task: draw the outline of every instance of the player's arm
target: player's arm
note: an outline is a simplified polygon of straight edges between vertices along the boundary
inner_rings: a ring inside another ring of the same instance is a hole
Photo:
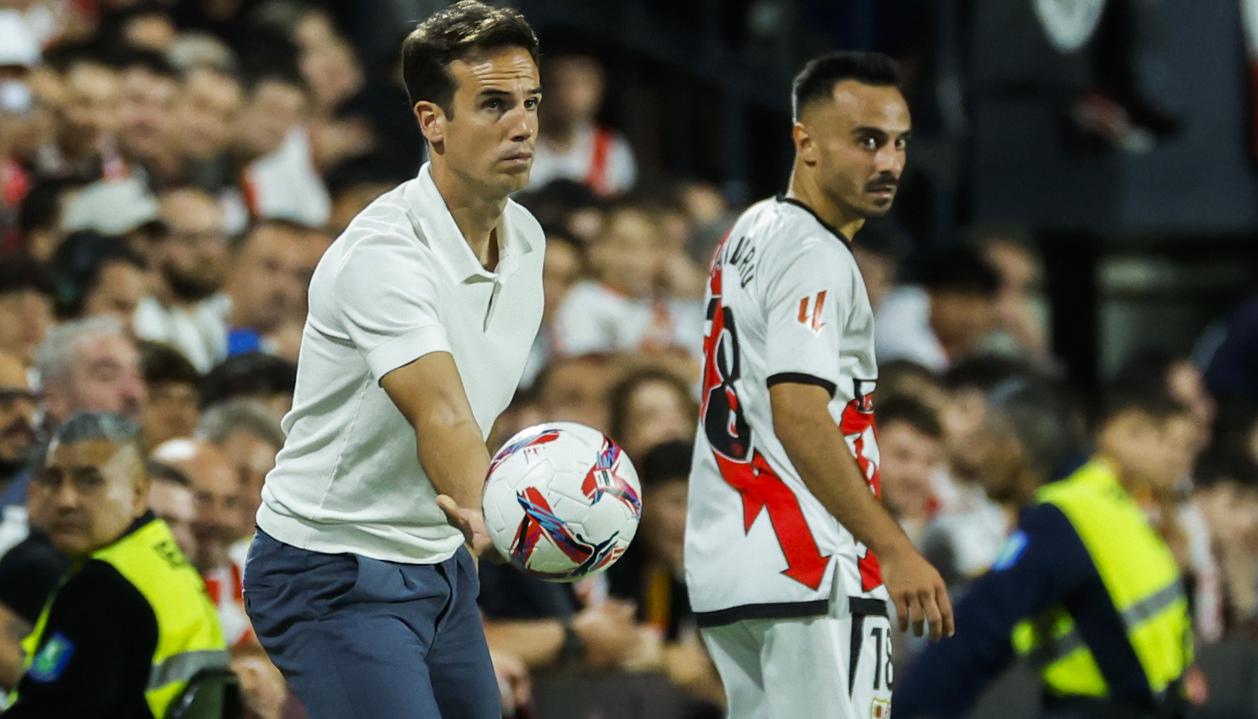
[[[478,424],[470,406],[458,370],[450,353],[442,351],[427,354],[386,374],[381,381],[381,386],[415,430],[420,463],[440,496],[438,503],[453,523],[463,531],[474,554],[478,555],[489,545],[480,512],[483,482],[489,466],[489,455]]]
[[[480,516],[480,491],[488,465],[488,454],[453,357],[443,318],[441,294],[434,267],[441,265],[412,237],[383,233],[363,240],[348,252],[335,276],[331,306],[338,322],[362,354],[372,374],[416,432],[419,461],[439,494],[438,503],[451,522],[463,532],[475,555],[490,544]]]
[[[847,448],[844,438],[829,413],[830,393],[820,385],[797,382],[778,382],[770,390],[774,431],[809,490],[854,536],[877,554],[884,569],[884,580],[896,606],[902,630],[913,622],[916,634],[923,634],[922,622],[927,621],[932,639],[953,634],[953,618],[945,585],[937,572],[915,549],[903,531],[872,493]]]
[[[810,492],[860,541],[877,553],[882,564],[884,580],[896,607],[902,629],[911,622],[919,635],[927,621],[933,638],[953,633],[951,609],[943,580],[912,546],[910,541],[873,495],[828,408],[844,372],[839,362],[845,342],[869,342],[869,337],[847,337],[848,317],[861,290],[851,252],[831,235],[792,238],[786,254],[768,259],[761,275],[764,286],[760,288],[767,328],[765,358],[774,431]]]

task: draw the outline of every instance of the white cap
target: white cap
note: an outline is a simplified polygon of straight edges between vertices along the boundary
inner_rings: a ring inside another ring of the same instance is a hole
[[[103,180],[90,184],[77,193],[67,205],[62,222],[63,231],[93,230],[106,235],[118,236],[127,234],[147,224],[161,222],[158,202],[139,178],[133,176],[117,180]]]
[[[9,66],[32,67],[40,61],[41,54],[38,42],[33,34],[27,26],[21,12],[11,10],[0,10],[0,66]]]

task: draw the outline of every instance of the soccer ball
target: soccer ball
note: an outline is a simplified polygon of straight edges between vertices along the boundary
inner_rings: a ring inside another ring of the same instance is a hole
[[[483,510],[486,527],[497,550],[525,573],[552,581],[572,582],[607,569],[623,554],[634,536],[642,513],[641,490],[637,474],[628,456],[603,433],[578,423],[556,422],[532,426],[513,436],[492,459],[484,490]]]

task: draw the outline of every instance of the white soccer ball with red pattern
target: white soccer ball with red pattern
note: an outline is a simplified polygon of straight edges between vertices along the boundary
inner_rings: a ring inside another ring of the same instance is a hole
[[[513,436],[492,459],[484,490],[483,507],[485,524],[497,550],[526,573],[552,581],[574,581],[607,569],[623,554],[637,531],[642,508],[640,480],[628,456],[604,433],[578,423],[554,422],[529,427]]]

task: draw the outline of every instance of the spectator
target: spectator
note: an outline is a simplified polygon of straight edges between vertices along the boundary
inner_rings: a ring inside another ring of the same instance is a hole
[[[150,454],[150,460],[172,467],[188,478],[196,498],[197,516],[193,529],[198,552],[190,558],[203,578],[211,599],[215,606],[228,646],[233,648],[255,642],[244,606],[241,569],[230,560],[229,547],[237,538],[241,498],[241,483],[233,465],[222,449],[205,441],[175,438],[159,446]]]
[[[187,357],[200,372],[205,372],[226,355],[226,325],[223,316],[223,298],[216,295],[226,278],[228,255],[222,212],[214,198],[204,191],[191,188],[169,190],[161,196],[162,215],[170,230],[169,235],[158,247],[153,257],[158,279],[154,295],[142,301],[135,315],[135,330],[141,338],[169,344]]]
[[[852,244],[852,250],[866,288],[872,309],[878,312],[887,294],[891,292],[896,281],[900,264],[909,247],[908,237],[892,222],[884,218],[874,218],[867,222]]]
[[[274,66],[261,71],[254,79],[238,127],[238,151],[244,163],[243,191],[249,216],[256,219],[284,219],[310,226],[323,226],[330,219],[331,201],[326,187],[313,162],[310,136],[304,124],[310,116],[310,102],[307,87],[293,68]]]
[[[1215,401],[1207,389],[1203,374],[1187,357],[1159,349],[1147,348],[1134,352],[1128,357],[1115,375],[1112,382],[1114,390],[1127,394],[1150,393],[1166,393],[1186,407],[1199,427],[1206,431],[1200,433],[1199,451],[1209,439],[1208,431],[1213,425],[1217,409]]]
[[[78,291],[82,304],[78,316],[86,318],[109,315],[125,327],[129,333],[134,334],[133,319],[140,304],[150,293],[151,279],[147,264],[141,257],[121,243],[107,241],[100,250],[94,264],[83,279]]]
[[[255,527],[255,517],[261,501],[262,489],[267,475],[274,466],[276,455],[283,445],[284,435],[279,423],[263,405],[251,400],[236,399],[207,408],[196,435],[221,448],[234,464],[242,485],[239,517],[235,534],[236,540],[230,550],[233,560],[243,569],[245,555]]]
[[[914,544],[920,547],[923,532],[939,509],[939,500],[934,496],[931,477],[941,469],[944,457],[942,424],[936,411],[933,407],[912,396],[891,396],[877,405],[878,420],[879,468],[884,502]]]
[[[24,254],[37,262],[46,263],[50,261],[62,240],[61,228],[63,215],[69,197],[78,185],[75,181],[67,179],[44,179],[36,182],[23,199],[18,215],[18,228],[22,238],[21,247]]]
[[[130,249],[145,258],[153,258],[165,237],[166,229],[157,200],[138,177],[127,177],[120,179],[98,181],[83,187],[68,201],[62,220],[62,229],[66,234],[89,229],[104,235],[123,238]]]
[[[114,415],[90,414],[73,417],[58,430],[36,484],[56,519],[50,524],[54,546],[77,561],[44,610],[34,642],[34,658],[5,717],[94,716],[161,716],[192,673],[154,673],[153,668],[194,660],[199,667],[228,666],[222,634],[197,574],[186,564],[167,526],[146,510],[147,481],[137,425]]]
[[[44,334],[53,323],[53,307],[54,289],[52,280],[43,265],[27,259],[12,258],[0,260],[0,351],[15,354],[28,364],[35,358],[35,350],[44,339]]]
[[[543,318],[521,381],[523,387],[530,387],[541,370],[552,358],[555,352],[554,319],[557,308],[561,307],[570,289],[585,273],[585,256],[584,249],[580,242],[563,230],[552,228],[546,231],[546,246],[543,270],[543,283],[544,303]]]
[[[180,88],[177,73],[161,54],[150,51],[134,50],[125,56],[120,64],[118,105],[117,110],[117,136],[122,158],[132,165],[132,170],[140,169],[154,186],[176,180],[183,166],[174,141],[177,133],[176,110]]]
[[[651,449],[665,442],[692,439],[698,420],[698,407],[691,392],[683,381],[663,369],[648,368],[628,375],[619,381],[610,391],[610,435],[633,461],[645,460]]]
[[[875,320],[878,328],[876,352],[880,360],[909,359],[941,372],[976,351],[981,340],[997,326],[997,300],[1000,289],[1000,277],[985,258],[969,248],[955,247],[935,253],[925,261],[920,286],[907,286],[896,289],[885,298]]]
[[[718,716],[726,698],[721,681],[704,648],[689,603],[682,560],[692,445],[687,439],[664,441],[643,454],[639,463],[644,496],[651,497],[643,506],[644,511],[637,540],[608,572],[609,593],[613,596],[631,602],[637,607],[637,619],[665,640],[659,668],[668,679],[695,699],[687,717]]]
[[[604,234],[590,247],[590,257],[595,279],[581,282],[572,287],[555,317],[556,344],[560,352],[567,354],[628,351],[657,352],[680,349],[698,355],[702,333],[703,309],[699,301],[674,299],[656,294],[661,278],[662,256],[657,227],[648,213],[636,207],[625,205],[609,214]]]
[[[570,357],[558,357],[545,368],[535,383],[539,405],[544,416],[551,421],[569,421],[581,423],[605,432],[609,425],[609,416],[606,400],[612,373],[611,361],[607,356],[590,354]]]
[[[582,182],[601,196],[623,194],[635,184],[636,165],[631,147],[620,134],[597,124],[596,117],[602,105],[606,84],[605,72],[599,62],[589,56],[572,54],[552,56],[545,62],[543,75],[548,101],[542,105],[542,119],[530,181],[532,187],[540,187],[555,179],[562,178]]]
[[[184,179],[195,186],[215,194],[236,183],[232,176],[228,153],[244,102],[242,86],[238,79],[228,72],[209,66],[199,66],[188,70],[184,78],[176,113],[176,120],[179,131],[173,140],[178,143],[176,149],[186,162]]]
[[[112,316],[129,329],[137,306],[148,293],[150,284],[145,260],[118,238],[108,237],[90,229],[71,233],[57,249],[51,263],[58,280],[59,315],[78,318],[105,315]]]
[[[985,493],[983,477],[987,436],[986,429],[989,394],[1005,382],[1028,376],[1025,365],[1017,360],[993,356],[977,356],[961,362],[949,371],[944,380],[949,395],[941,411],[947,459],[946,470],[933,476],[932,488],[940,503],[939,511],[922,538],[925,554],[951,584],[975,578],[990,567],[1009,528],[1010,516],[1000,504]]]
[[[146,468],[150,481],[148,504],[152,512],[169,526],[172,534],[185,557],[195,557],[199,553],[194,527],[197,520],[196,497],[192,489],[190,481],[183,473],[171,466],[160,462],[149,461]]]
[[[280,329],[285,322],[304,313],[305,297],[308,281],[306,275],[306,229],[289,222],[277,220],[264,220],[254,225],[237,245],[231,258],[232,273],[226,284],[225,290],[230,302],[228,317],[229,332],[227,352],[228,356],[251,352],[274,352],[275,340],[270,335]]]
[[[30,387],[26,369],[15,355],[0,353],[0,557],[25,535],[26,515],[21,488],[25,485],[38,438],[36,421],[37,395]]]
[[[199,387],[201,378],[197,371],[183,355],[168,345],[145,341],[140,344],[141,365],[148,399],[144,409],[141,423],[147,447],[155,447],[170,439],[191,436],[200,419]]]
[[[1029,359],[1042,360],[1048,357],[1047,309],[1039,287],[1042,270],[1039,260],[1028,240],[1019,232],[1007,231],[989,232],[979,243],[982,255],[1000,278],[1000,288],[997,298],[997,330],[984,341],[984,350],[1020,355]]]
[[[54,288],[46,269],[40,264],[24,259],[0,260],[0,351],[16,355],[28,364],[33,361],[36,351],[53,321]]]
[[[97,317],[62,324],[52,329],[37,352],[35,367],[41,379],[46,422],[54,428],[71,415],[80,412],[109,412],[121,414],[134,421],[141,420],[147,397],[142,377],[138,350],[121,325],[110,317]]]
[[[291,407],[296,380],[296,365],[288,360],[259,353],[247,353],[230,357],[219,364],[204,377],[201,395],[203,406],[207,407],[234,399],[247,399],[256,401],[266,407],[277,421],[281,420]]]
[[[121,74],[97,53],[81,46],[58,50],[50,60],[53,68],[59,70],[64,96],[58,105],[55,120],[54,142],[41,160],[40,169],[44,175],[73,177],[83,181],[94,181],[106,175],[117,177],[122,170],[116,139],[119,117],[119,100],[121,92]]]

